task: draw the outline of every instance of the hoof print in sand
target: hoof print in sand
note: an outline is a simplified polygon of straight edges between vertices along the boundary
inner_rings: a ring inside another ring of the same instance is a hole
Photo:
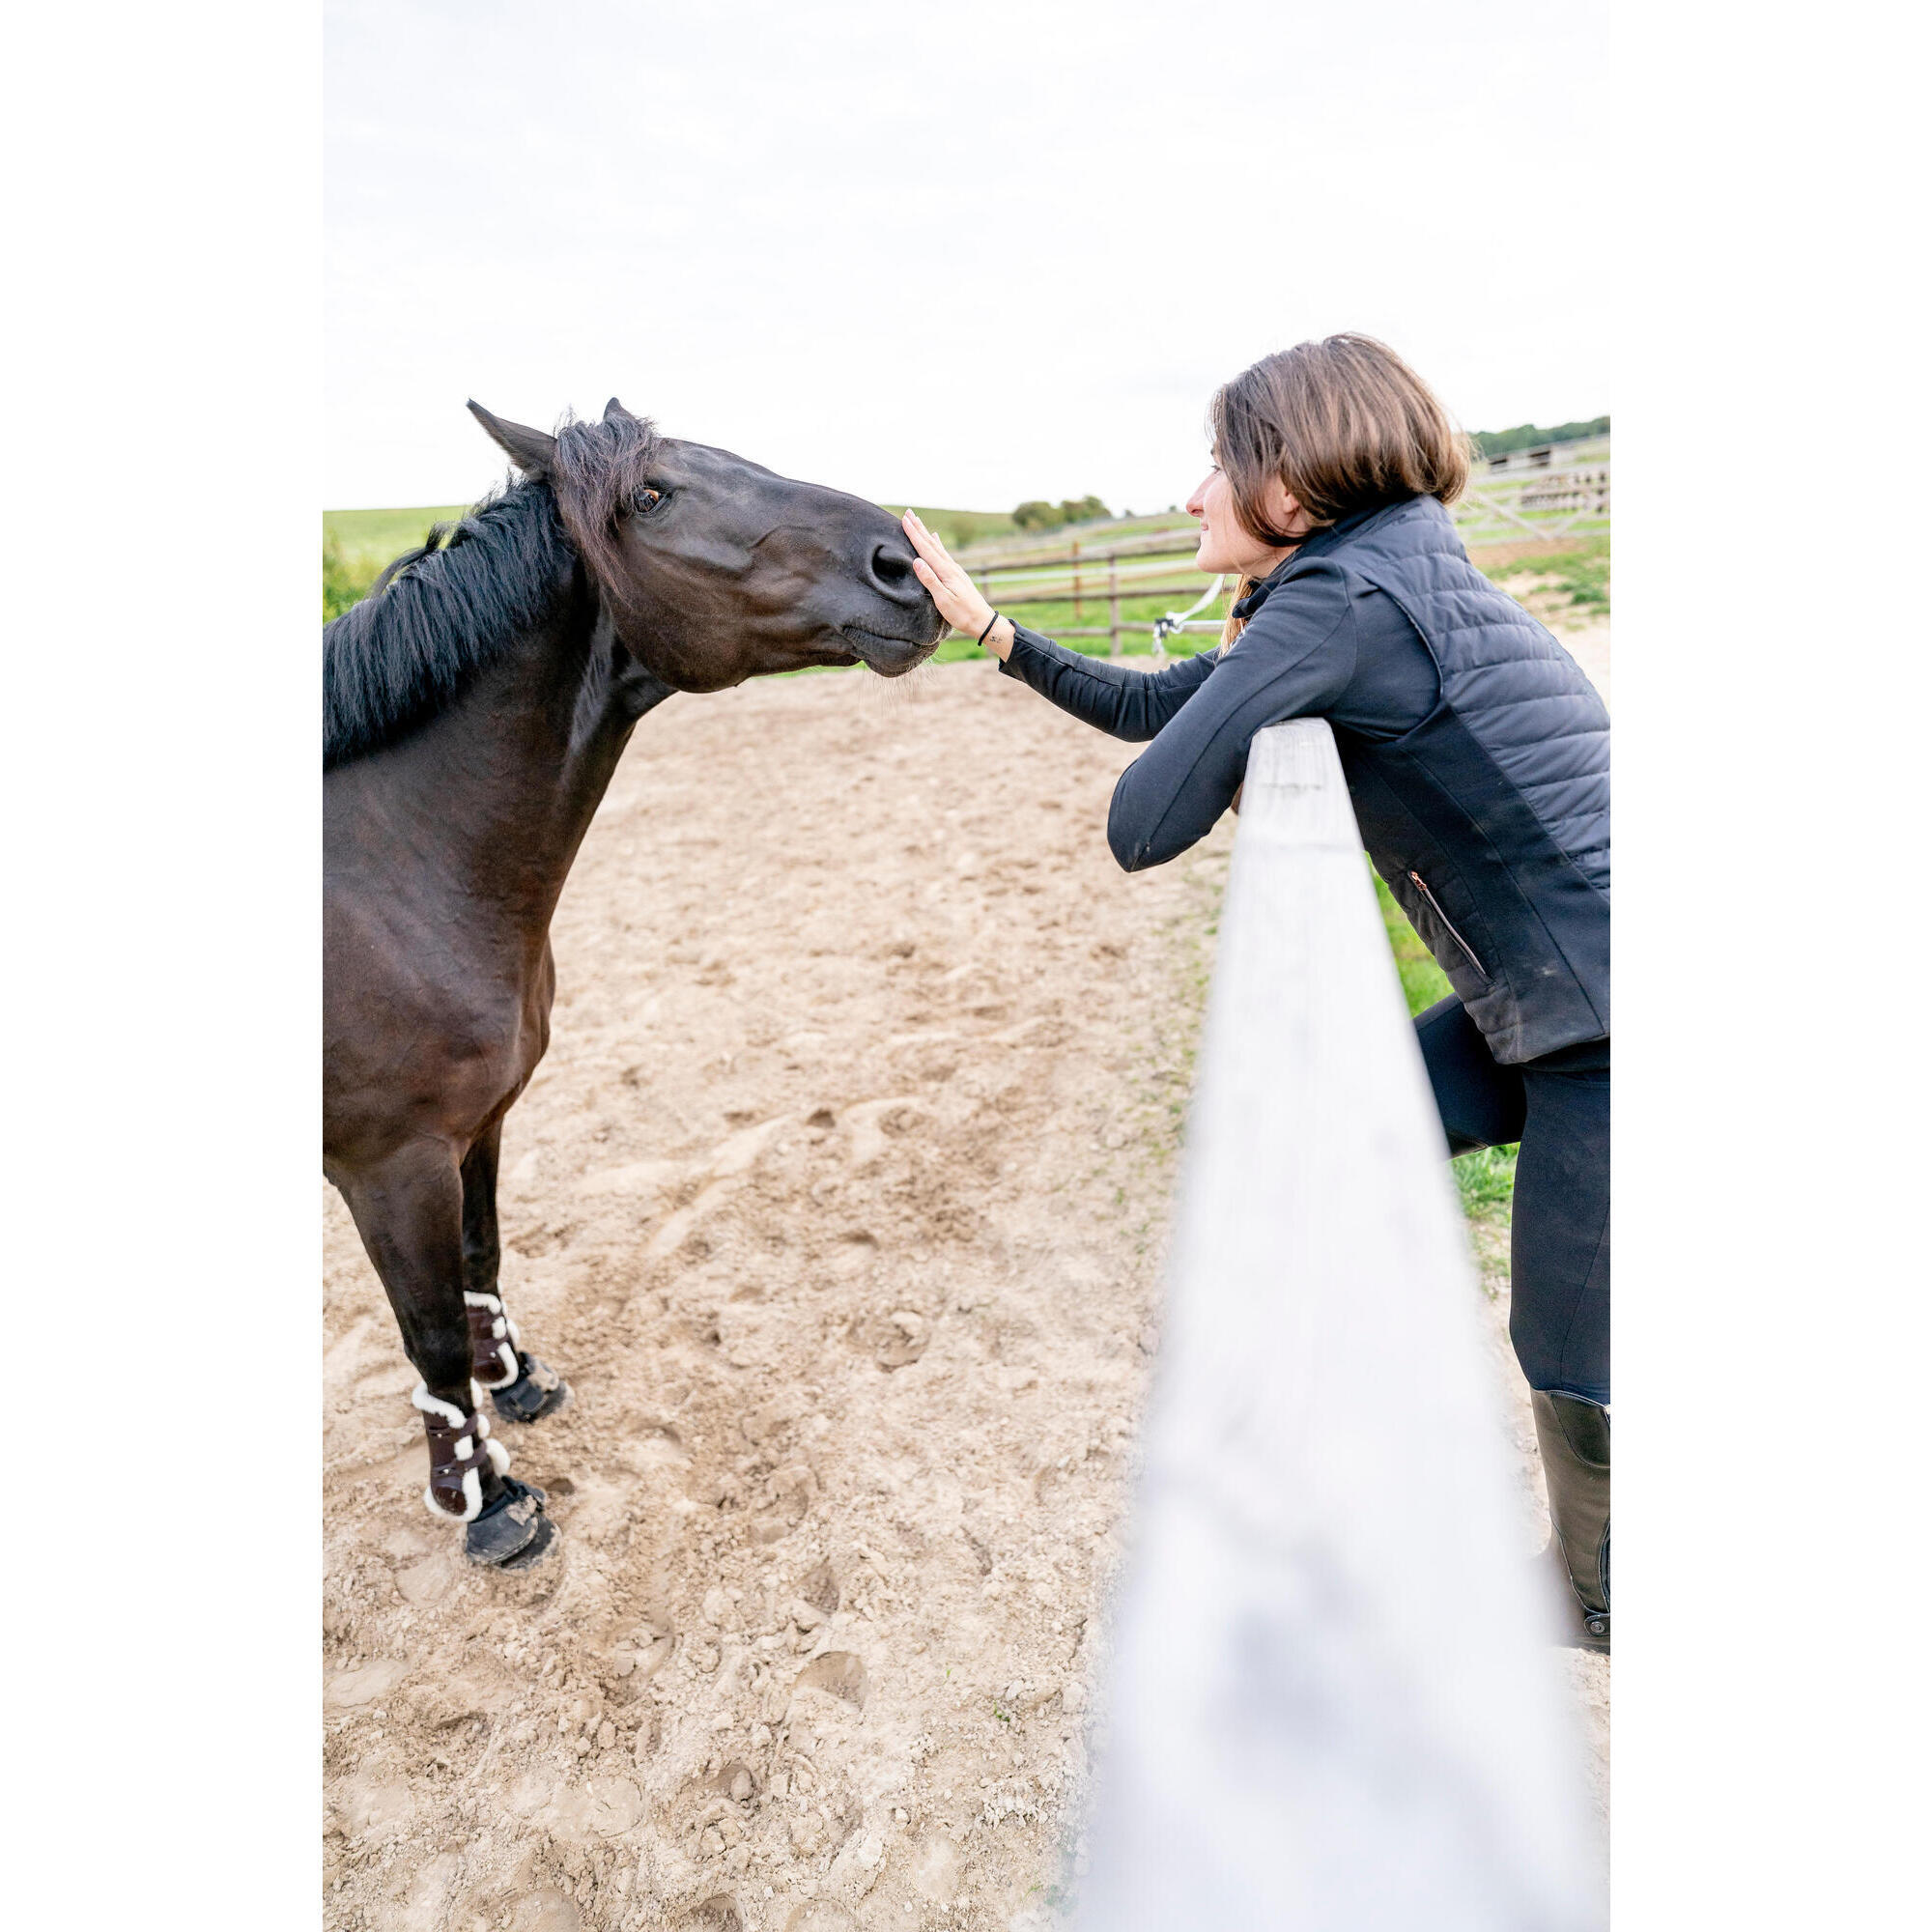
[[[840,1607],[840,1587],[828,1558],[819,1562],[798,1584],[796,1594],[799,1601],[818,1610],[828,1617]]]
[[[509,1922],[511,1932],[580,1932],[583,1921],[577,1906],[568,1893],[547,1887],[526,1896],[519,1902]]]
[[[880,1243],[874,1236],[866,1230],[852,1230],[839,1236],[830,1264],[832,1271],[839,1277],[850,1278],[865,1273],[876,1261],[880,1252]]]
[[[801,1690],[814,1690],[842,1700],[862,1710],[868,1690],[867,1674],[863,1660],[851,1652],[828,1651],[810,1661],[795,1679],[794,1694]]]
[[[921,1896],[935,1904],[950,1906],[957,1897],[962,1881],[964,1856],[959,1845],[950,1837],[936,1833],[922,1839],[914,1851],[911,1862],[911,1883]]]
[[[900,1095],[867,1101],[846,1108],[839,1120],[849,1133],[849,1161],[854,1172],[867,1170],[885,1153],[890,1140],[905,1136],[920,1120],[931,1114],[929,1105],[915,1095]]]
[[[719,1893],[707,1898],[681,1916],[676,1922],[676,1932],[745,1932],[745,1919],[735,1899],[728,1894]]]
[[[874,1357],[881,1368],[890,1371],[907,1366],[921,1358],[931,1339],[931,1324],[925,1317],[912,1310],[898,1310],[893,1312],[877,1324],[878,1338],[873,1350]]]
[[[858,1921],[851,1913],[830,1899],[810,1899],[798,1906],[784,1922],[784,1932],[857,1932]]]

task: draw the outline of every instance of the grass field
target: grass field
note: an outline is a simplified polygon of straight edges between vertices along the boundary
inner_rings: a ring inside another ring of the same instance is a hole
[[[379,572],[397,555],[421,544],[434,525],[458,520],[469,505],[433,507],[325,511],[323,521],[323,580],[325,622],[337,615],[366,595]]]
[[[900,503],[882,505],[893,515],[901,517],[908,507],[913,508],[927,527],[937,533],[949,550],[956,553],[972,546],[1006,537],[1019,535],[1011,516],[1006,513],[965,511]]]
[[[388,561],[407,550],[421,544],[434,524],[460,519],[469,505],[413,508],[339,510],[324,512],[324,539],[335,538],[345,569],[366,586]]]

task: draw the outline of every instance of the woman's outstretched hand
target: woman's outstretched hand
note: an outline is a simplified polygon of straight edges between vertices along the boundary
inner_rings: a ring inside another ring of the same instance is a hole
[[[984,646],[1005,661],[1013,641],[1013,626],[1002,616],[986,631],[994,610],[974,584],[967,572],[952,559],[941,542],[910,509],[902,516],[902,526],[915,551],[914,572],[941,613],[955,630],[977,639],[985,632]]]

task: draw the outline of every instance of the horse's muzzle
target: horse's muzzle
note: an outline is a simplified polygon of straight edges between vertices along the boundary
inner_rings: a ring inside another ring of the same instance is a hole
[[[895,677],[903,675],[930,657],[937,647],[938,637],[925,640],[890,637],[848,624],[840,627],[839,634],[864,664],[882,676]]]

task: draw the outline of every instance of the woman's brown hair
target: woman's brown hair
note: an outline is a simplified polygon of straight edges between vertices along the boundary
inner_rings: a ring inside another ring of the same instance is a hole
[[[1265,492],[1271,480],[1283,482],[1318,528],[1384,505],[1427,495],[1450,504],[1466,485],[1470,447],[1428,386],[1387,346],[1364,334],[1341,333],[1267,355],[1216,390],[1208,412],[1215,462],[1229,478],[1236,516],[1250,535],[1273,548],[1289,550],[1301,540],[1275,527],[1265,515]],[[1239,633],[1231,617],[1223,648]]]

